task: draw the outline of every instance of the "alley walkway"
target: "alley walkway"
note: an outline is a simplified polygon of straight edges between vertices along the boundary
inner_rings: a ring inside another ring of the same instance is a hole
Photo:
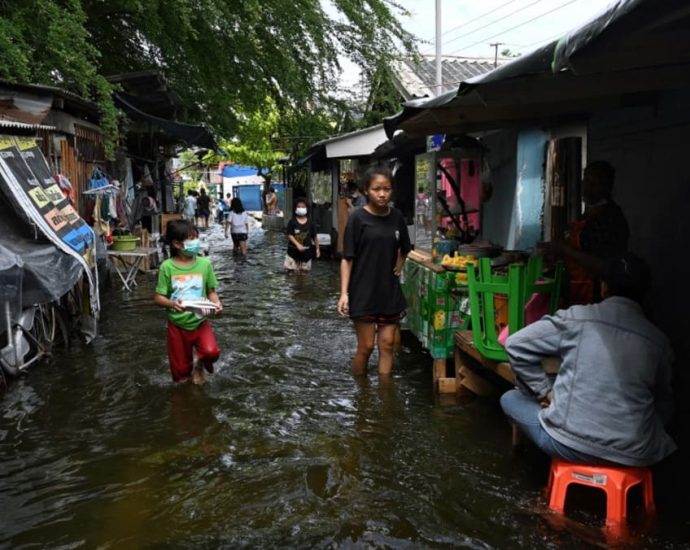
[[[287,276],[281,271],[285,236],[254,230],[250,236],[248,260],[234,260],[218,225],[207,233],[226,311],[214,324],[223,355],[205,387],[172,386],[166,364],[164,312],[152,304],[154,277],[141,277],[137,292],[127,295],[114,288],[105,297],[100,337],[89,347],[79,347],[54,365],[42,367],[14,385],[0,403],[0,547],[45,546],[256,548],[282,547],[511,548],[583,548],[582,539],[550,530],[540,514],[540,495],[546,470],[544,462],[516,459],[511,452],[508,426],[492,400],[478,400],[465,406],[437,403],[430,387],[430,360],[414,342],[406,342],[392,381],[383,385],[373,373],[363,382],[352,378],[348,363],[355,344],[350,323],[337,317],[338,267],[335,262],[319,262],[308,276]]]

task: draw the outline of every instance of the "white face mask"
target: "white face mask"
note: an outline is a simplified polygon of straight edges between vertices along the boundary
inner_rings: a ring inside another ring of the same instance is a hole
[[[299,216],[306,216],[307,214],[307,208],[305,207],[298,207],[300,208],[296,208],[295,213]]]

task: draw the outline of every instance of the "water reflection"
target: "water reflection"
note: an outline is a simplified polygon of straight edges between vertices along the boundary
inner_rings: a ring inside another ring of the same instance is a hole
[[[135,294],[110,293],[105,299],[101,335],[91,346],[74,349],[74,355],[32,372],[2,397],[0,412],[0,547],[130,547],[331,548],[583,548],[590,544],[577,534],[556,532],[543,520],[541,492],[545,479],[545,464],[512,456],[508,426],[493,400],[439,406],[430,388],[430,360],[413,341],[406,340],[393,376],[381,381],[372,368],[368,377],[352,378],[349,363],[356,344],[351,324],[336,314],[338,264],[318,261],[308,276],[286,276],[281,268],[285,250],[284,236],[251,231],[247,260],[234,259],[220,228],[213,228],[208,236],[226,310],[213,324],[223,353],[205,387],[172,386],[166,362],[164,314],[150,302],[156,278],[143,276]],[[659,539],[667,548],[684,539],[673,531]]]

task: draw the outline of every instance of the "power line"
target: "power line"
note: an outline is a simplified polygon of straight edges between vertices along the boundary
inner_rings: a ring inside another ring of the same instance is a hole
[[[465,46],[453,52],[455,54],[459,53],[462,49],[468,49],[472,47],[507,33],[548,15],[578,1],[579,0],[570,0],[550,10],[521,23],[485,38],[469,45]]]
[[[508,5],[513,3],[518,0],[510,0],[503,4],[470,20],[457,26],[451,28],[443,32],[441,36],[444,36],[454,31],[464,27],[495,12]]]
[[[475,33],[476,32],[484,29],[508,18],[529,8],[545,0],[535,0],[529,4],[511,12],[488,23],[475,29],[463,34],[461,34],[451,39],[444,44],[446,45],[451,43]]]

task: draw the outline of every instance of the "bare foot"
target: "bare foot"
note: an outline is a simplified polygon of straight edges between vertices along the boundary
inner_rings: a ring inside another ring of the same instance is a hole
[[[195,367],[192,374],[192,382],[197,385],[203,385],[206,381],[204,376],[203,369],[199,368],[200,367]]]

